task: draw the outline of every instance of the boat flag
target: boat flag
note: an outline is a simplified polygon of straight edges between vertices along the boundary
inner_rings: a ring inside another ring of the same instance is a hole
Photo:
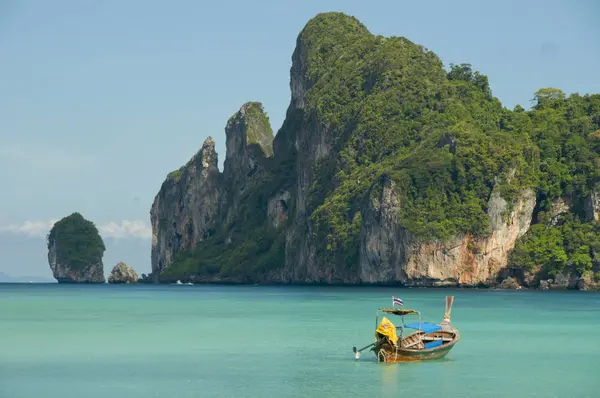
[[[396,305],[403,306],[403,301],[399,298],[395,296],[392,296],[393,300],[393,306]]]

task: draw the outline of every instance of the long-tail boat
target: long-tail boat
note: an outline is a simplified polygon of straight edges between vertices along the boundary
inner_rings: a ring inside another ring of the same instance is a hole
[[[398,308],[381,308],[377,311],[376,320],[376,326],[379,319],[380,312],[401,317],[401,325],[396,326],[384,315],[376,329],[374,342],[360,349],[353,348],[356,360],[360,359],[360,351],[370,347],[377,357],[378,362],[409,362],[442,358],[451,350],[460,338],[459,331],[450,324],[450,317],[454,296],[446,296],[446,308],[443,321],[438,324],[421,322],[421,313],[417,310]],[[405,324],[404,316],[415,315],[419,317],[417,322]],[[414,329],[414,332],[405,333],[405,329]]]

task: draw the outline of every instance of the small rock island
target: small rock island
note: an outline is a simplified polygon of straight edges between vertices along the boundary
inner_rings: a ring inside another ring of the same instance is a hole
[[[131,267],[122,261],[119,261],[113,268],[108,278],[108,282],[112,284],[134,284],[138,282],[139,276],[137,272]]]
[[[79,212],[75,212],[54,224],[47,237],[48,259],[54,278],[60,283],[105,283],[102,258],[106,249],[103,241],[94,223],[85,219]]]

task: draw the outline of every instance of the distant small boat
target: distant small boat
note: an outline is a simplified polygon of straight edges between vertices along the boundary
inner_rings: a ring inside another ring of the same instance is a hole
[[[193,285],[193,283],[192,282],[182,283],[181,280],[178,280],[174,283],[171,284],[178,285]]]
[[[398,326],[394,325],[385,315],[377,327],[375,334],[375,342],[358,350],[354,346],[355,359],[359,360],[361,351],[370,347],[377,357],[378,362],[409,362],[442,358],[448,354],[461,337],[459,331],[450,324],[450,317],[454,296],[446,296],[446,309],[444,319],[440,324],[427,323],[421,322],[421,313],[413,309],[390,308],[382,308],[377,311],[376,325],[379,319],[380,312],[401,316],[402,325]],[[418,315],[418,322],[405,324],[403,318],[408,315]],[[405,328],[417,330],[405,335]]]

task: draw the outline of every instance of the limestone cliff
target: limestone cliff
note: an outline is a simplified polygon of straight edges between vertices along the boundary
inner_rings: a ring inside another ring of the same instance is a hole
[[[225,127],[226,153],[223,174],[218,171],[212,138],[206,141],[201,151],[186,166],[166,177],[150,211],[153,229],[152,268],[155,281],[192,280],[196,282],[392,284],[411,286],[495,286],[506,270],[512,248],[529,231],[535,213],[542,213],[535,186],[539,151],[513,127],[524,116],[505,110],[491,94],[486,77],[463,65],[446,73],[438,56],[403,38],[385,38],[371,34],[358,20],[339,13],[328,13],[315,16],[298,35],[290,69],[291,96],[284,122],[274,138],[261,103],[249,102],[230,118]],[[552,225],[560,224],[571,210],[571,202],[566,198],[552,202],[544,195],[544,204],[549,202]],[[588,218],[597,218],[597,194],[594,190],[585,203]]]
[[[273,154],[272,146],[273,134],[268,119],[260,103],[250,102],[243,105],[228,121],[225,129],[227,153],[222,174],[218,169],[218,159],[213,138],[207,138],[199,152],[184,166],[168,175],[154,201],[150,213],[153,232],[152,239],[152,272],[155,279],[175,260],[175,254],[196,248],[197,244],[222,231],[224,225],[234,226],[239,215],[238,206],[241,199],[247,196],[253,181],[261,179]]]
[[[223,178],[226,183],[225,191],[228,195],[224,203],[225,207],[223,211],[224,222],[231,222],[233,216],[238,209],[240,199],[247,193],[251,181],[258,179],[268,166],[268,159],[273,156],[273,133],[268,118],[264,112],[262,104],[257,102],[250,102],[243,105],[228,121],[225,129],[226,137],[226,158],[224,164]]]
[[[197,243],[210,237],[216,229],[223,193],[221,185],[221,176],[218,169],[218,159],[213,138],[208,137],[198,152],[189,161],[185,166],[169,174],[155,198],[151,208],[152,242],[151,258],[154,276],[158,274],[173,261],[174,254],[179,251],[193,249]]]
[[[585,207],[586,219],[590,221],[596,221],[594,222],[600,221],[600,181],[594,185],[594,186],[589,194],[585,199],[584,205]]]
[[[112,284],[133,284],[137,283],[139,277],[137,272],[133,268],[121,261],[113,267],[113,268],[108,278],[108,282]]]
[[[48,261],[54,277],[60,283],[105,283],[102,259],[105,247],[96,227],[91,221],[85,219],[81,214],[76,212],[60,220],[54,224],[47,238],[48,256]]]
[[[400,203],[390,182],[386,182],[381,197],[374,201],[366,219],[363,224],[363,232],[361,236],[361,281],[375,283],[395,280],[409,286],[454,286],[458,284],[470,286],[493,284],[501,271],[507,264],[509,251],[514,247],[516,240],[528,230],[535,205],[535,196],[533,190],[529,189],[523,191],[507,219],[503,215],[507,209],[507,203],[495,190],[490,198],[488,214],[491,231],[487,237],[473,237],[468,234],[460,234],[446,241],[423,241],[413,236],[403,228],[396,216]]]

